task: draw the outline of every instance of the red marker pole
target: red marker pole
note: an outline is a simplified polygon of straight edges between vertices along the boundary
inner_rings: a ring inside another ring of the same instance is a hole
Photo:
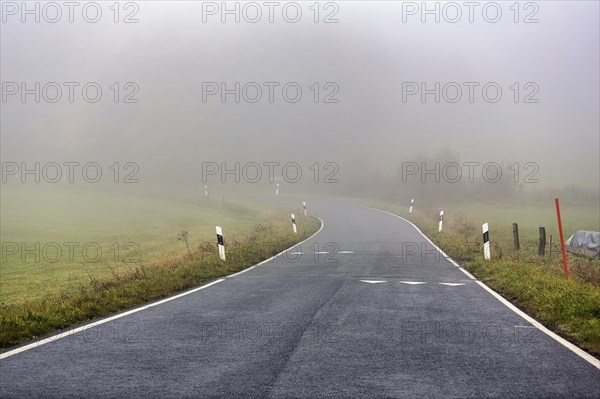
[[[567,260],[565,248],[563,231],[562,226],[560,211],[559,203],[559,199],[555,198],[556,211],[557,215],[559,231],[561,246],[563,260],[564,270],[565,277],[568,278],[568,273]]]

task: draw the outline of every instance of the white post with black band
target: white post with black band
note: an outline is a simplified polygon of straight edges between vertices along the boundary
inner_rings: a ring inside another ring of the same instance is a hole
[[[411,199],[410,204],[411,204],[409,208],[409,214],[412,214],[413,209],[414,199]]]
[[[220,226],[216,226],[216,230],[218,247],[219,255],[220,259],[224,261],[226,260],[225,256],[225,252],[223,236],[222,229]]]
[[[438,232],[440,232],[442,231],[443,223],[444,212],[442,209],[439,214],[439,219]]]
[[[276,187],[275,195],[278,196],[279,190],[279,182],[278,184],[277,182]]]
[[[293,214],[291,214],[291,218],[293,230],[294,233],[297,233],[297,228],[296,224],[295,215]]]
[[[490,251],[489,234],[489,228],[488,223],[484,223],[482,226],[483,236],[484,259],[489,260],[491,259]]]
[[[306,202],[304,201],[303,200],[303,206],[304,214],[306,217],[307,213],[306,206]]]

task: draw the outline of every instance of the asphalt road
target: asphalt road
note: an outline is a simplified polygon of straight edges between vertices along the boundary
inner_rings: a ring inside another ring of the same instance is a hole
[[[285,255],[202,289],[0,360],[0,393],[2,397],[144,397],[307,397],[505,397],[600,397],[600,370],[516,314],[437,252],[413,226],[388,214],[360,207],[324,202],[311,202],[309,210],[323,219],[324,227],[317,235]]]

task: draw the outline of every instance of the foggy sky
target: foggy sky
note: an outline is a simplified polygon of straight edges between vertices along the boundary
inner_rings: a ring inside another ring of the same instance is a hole
[[[103,100],[89,105],[77,93],[73,105],[64,98],[57,104],[20,102],[16,95],[1,105],[1,161],[62,161],[137,162],[146,181],[157,180],[198,184],[202,162],[329,162],[338,162],[341,171],[358,161],[384,174],[421,152],[433,153],[446,147],[454,150],[463,161],[539,163],[540,185],[559,186],[572,183],[598,191],[600,178],[599,65],[599,4],[591,1],[539,2],[538,24],[514,23],[508,8],[512,2],[501,2],[504,17],[496,24],[485,22],[476,10],[474,23],[468,23],[464,14],[460,22],[420,23],[420,14],[403,19],[401,2],[338,2],[337,24],[313,23],[309,8],[312,2],[300,3],[304,14],[299,24],[286,23],[276,11],[274,23],[267,23],[265,14],[259,23],[221,23],[219,14],[202,23],[202,2],[138,2],[137,24],[114,23],[107,4],[102,2],[103,20],[93,25],[77,17],[75,23],[21,23],[18,16],[8,16],[1,29],[1,82],[98,82],[103,89]],[[473,105],[464,98],[459,103],[421,103],[419,95],[402,102],[402,82],[441,82],[498,82],[504,91],[499,103],[485,103],[477,89]],[[241,82],[298,82],[304,91],[299,103],[285,103],[276,89],[276,102],[268,103],[265,91],[259,103],[221,103],[218,95],[202,102],[202,82]],[[339,87],[338,104],[313,103],[309,86],[314,82],[335,82]],[[138,104],[114,104],[108,87],[115,82],[139,84]],[[538,104],[513,103],[510,87],[514,82],[535,82],[539,87]]]

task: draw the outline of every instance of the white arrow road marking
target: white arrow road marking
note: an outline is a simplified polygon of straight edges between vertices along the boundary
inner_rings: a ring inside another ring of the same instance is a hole
[[[440,283],[438,284],[449,286],[461,286],[466,284],[463,283]]]
[[[412,285],[426,284],[426,282],[416,282],[404,281],[400,281],[400,283]]]
[[[337,253],[342,254],[354,254],[354,252],[352,251],[340,251]]]
[[[373,284],[382,283],[388,282],[387,281],[371,280],[359,280],[362,282]]]

